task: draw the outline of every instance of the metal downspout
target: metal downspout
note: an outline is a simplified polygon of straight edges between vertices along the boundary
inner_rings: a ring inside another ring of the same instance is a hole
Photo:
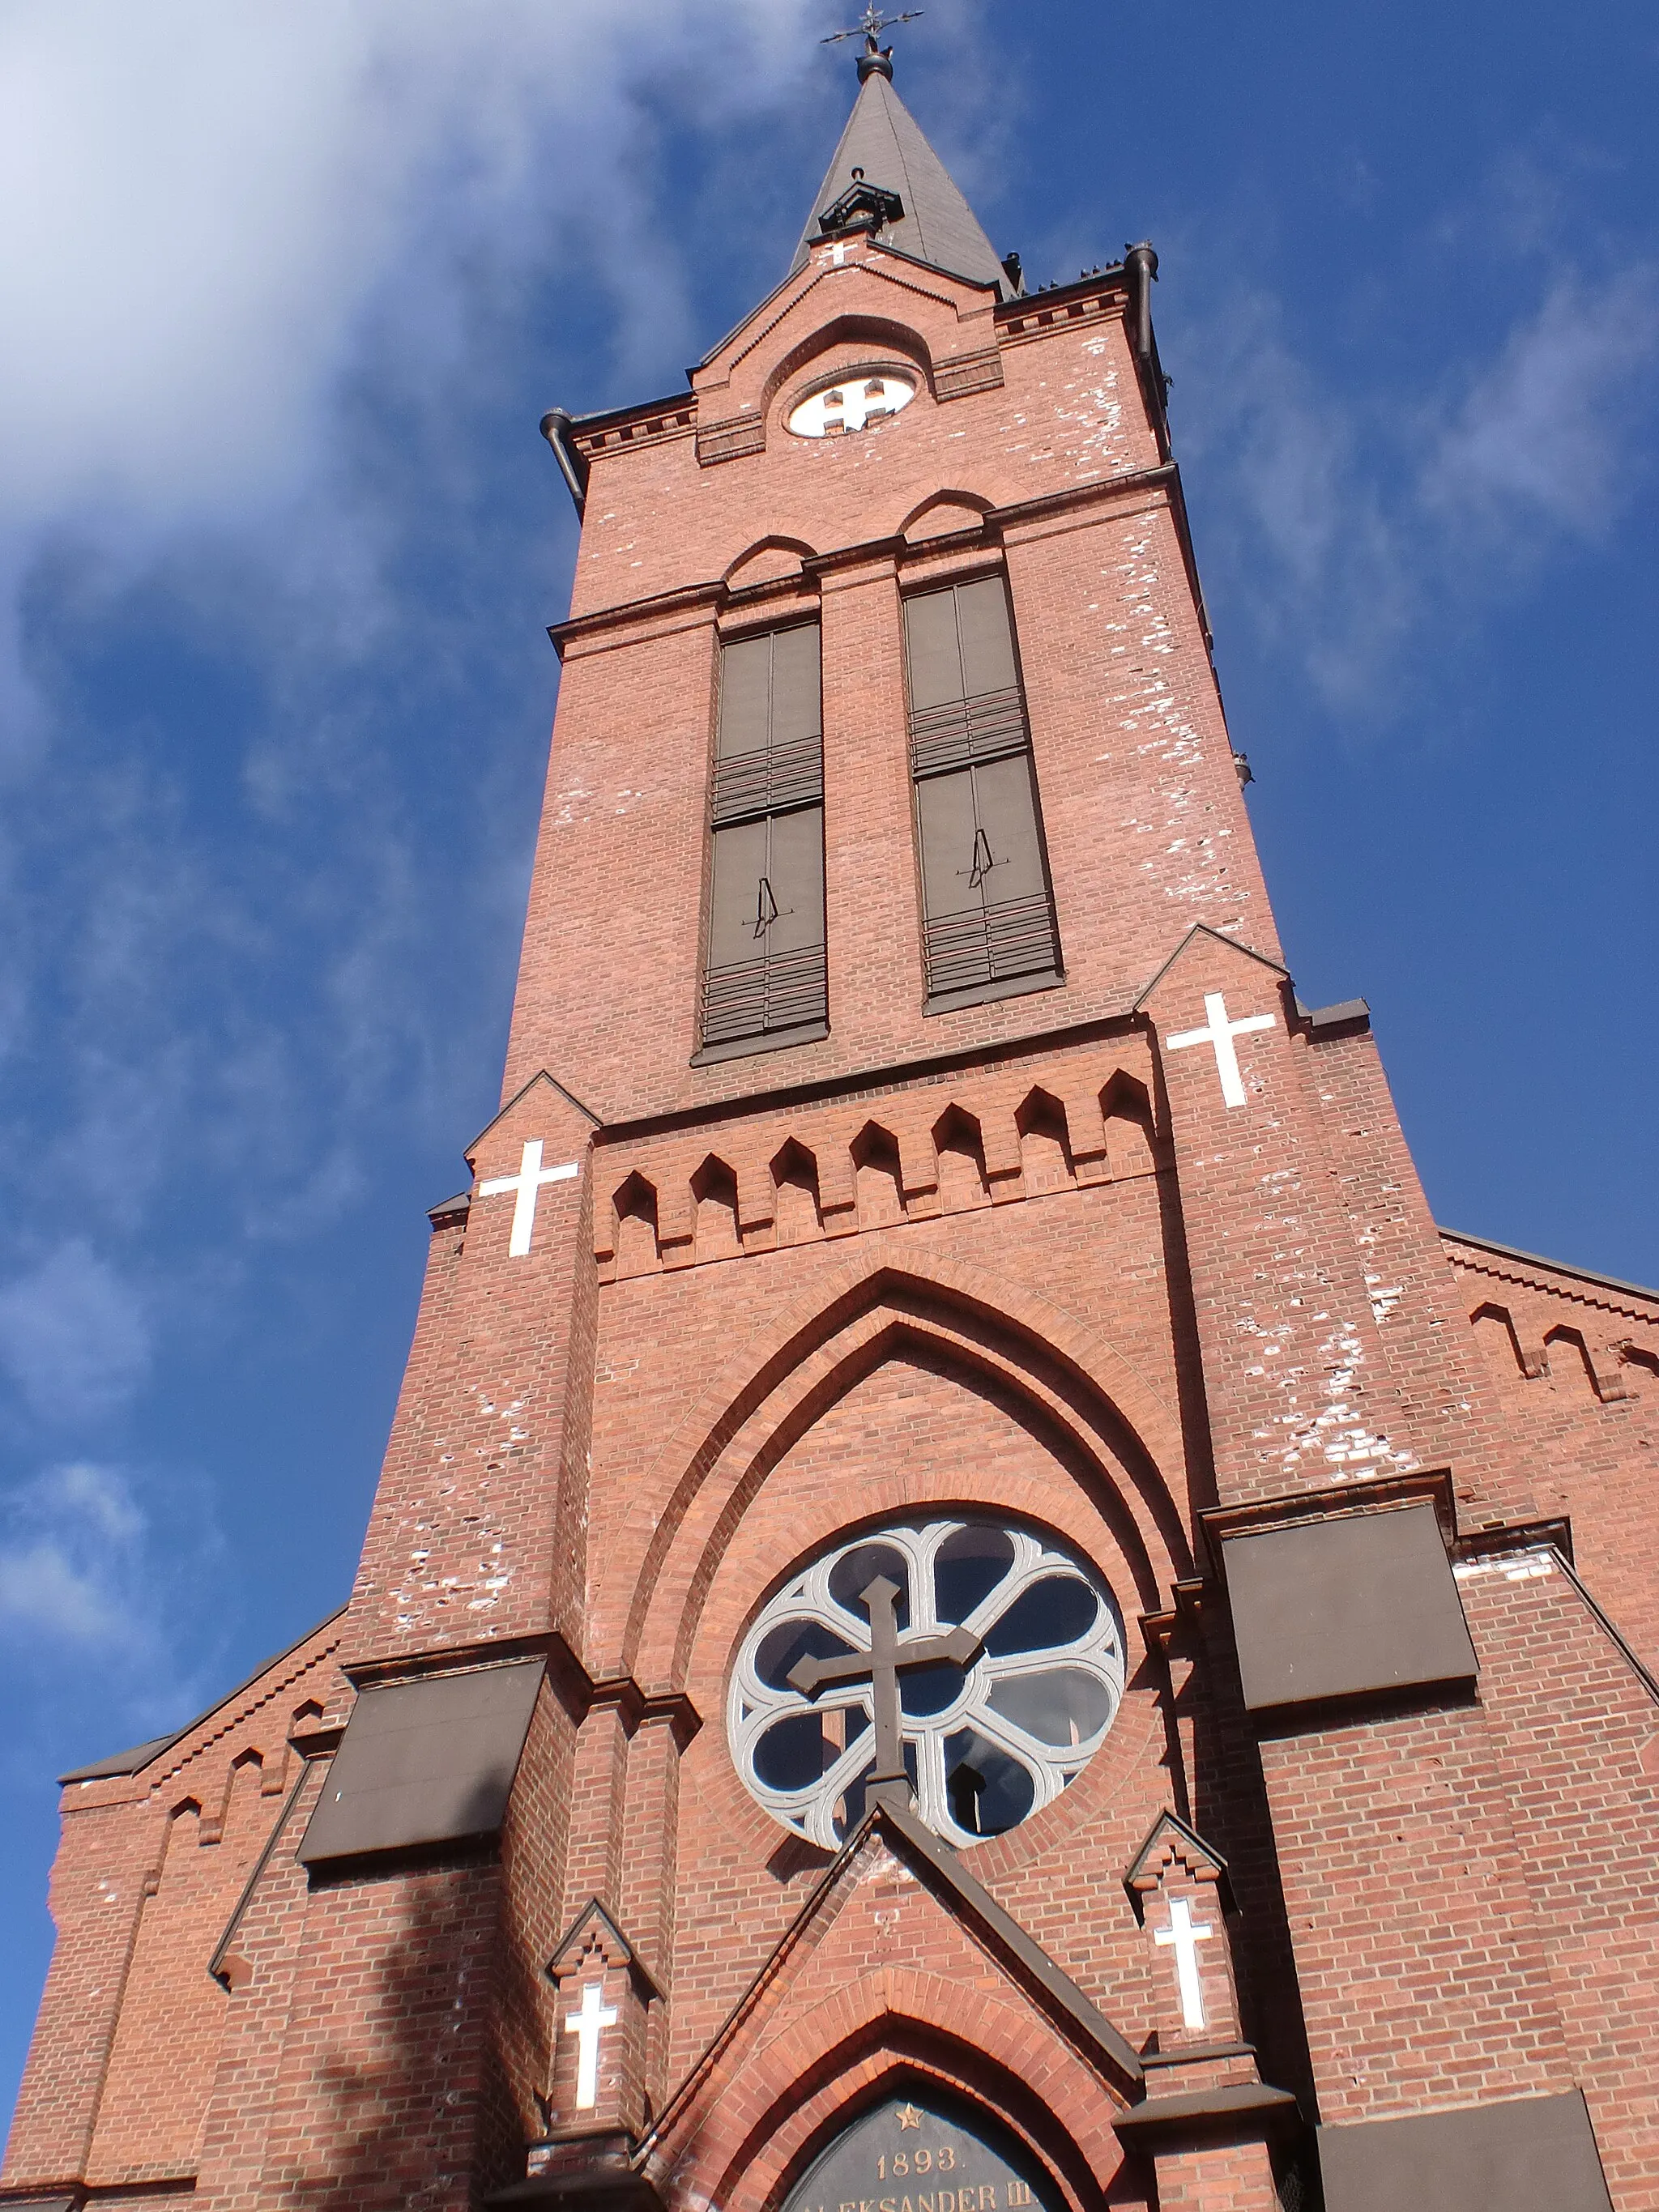
[[[556,408],[549,410],[541,419],[540,430],[552,451],[573,501],[579,522],[585,514],[585,497],[588,477],[587,461],[568,442],[574,419],[565,410]]]

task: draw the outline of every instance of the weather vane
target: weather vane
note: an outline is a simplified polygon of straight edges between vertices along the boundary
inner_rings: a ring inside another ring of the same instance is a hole
[[[826,36],[819,43],[835,43],[862,34],[866,38],[867,52],[874,52],[877,49],[877,41],[879,33],[886,28],[918,19],[925,10],[907,11],[890,16],[884,16],[878,11],[872,0],[868,0],[860,23],[851,28]]]

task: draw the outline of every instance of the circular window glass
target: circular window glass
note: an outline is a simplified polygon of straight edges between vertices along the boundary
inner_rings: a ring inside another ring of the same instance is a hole
[[[1109,1592],[1091,1569],[1037,1533],[1005,1520],[955,1518],[882,1529],[829,1550],[792,1577],[753,1622],[737,1657],[728,1701],[728,1735],[736,1766],[753,1796],[775,1818],[817,1844],[834,1849],[861,1818],[877,1765],[884,1697],[922,1820],[951,1842],[966,1843],[1008,1830],[1059,1796],[1102,1745],[1120,1706],[1125,1673],[1121,1620]]]
[[[859,431],[902,410],[915,395],[915,380],[891,370],[860,373],[814,392],[796,404],[787,416],[787,428],[797,435],[820,438]]]

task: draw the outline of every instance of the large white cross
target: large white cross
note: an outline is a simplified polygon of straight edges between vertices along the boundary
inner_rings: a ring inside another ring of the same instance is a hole
[[[1173,1948],[1184,2026],[1189,2029],[1202,2029],[1206,2025],[1198,1958],[1198,1943],[1211,1938],[1214,1931],[1212,1923],[1194,1923],[1188,1901],[1182,1898],[1171,1899],[1170,1928],[1154,1933],[1157,1946]]]
[[[579,1164],[573,1163],[543,1168],[543,1140],[529,1140],[523,1145],[520,1170],[517,1175],[490,1179],[479,1185],[480,1196],[492,1196],[511,1191],[515,1194],[515,1204],[508,1248],[509,1256],[525,1256],[530,1254],[540,1187],[575,1178],[579,1173]]]
[[[1208,1043],[1213,1048],[1224,1104],[1228,1109],[1246,1105],[1247,1098],[1232,1039],[1240,1035],[1271,1029],[1276,1025],[1276,1017],[1270,1013],[1245,1018],[1237,1021],[1229,1021],[1222,994],[1206,994],[1204,1000],[1207,1024],[1203,1028],[1164,1037],[1165,1046],[1176,1050]]]
[[[618,2017],[616,2008],[604,2006],[601,1984],[584,1984],[581,2009],[565,2015],[565,2033],[575,2034],[579,2039],[576,2107],[580,2110],[592,2109],[598,2103],[598,2072],[601,2031],[616,2024]]]

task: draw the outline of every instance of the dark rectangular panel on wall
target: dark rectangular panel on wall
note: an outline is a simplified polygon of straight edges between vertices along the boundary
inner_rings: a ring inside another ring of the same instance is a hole
[[[713,818],[717,826],[752,814],[821,801],[823,787],[819,635],[816,623],[727,643],[722,649]]]
[[[1015,662],[1011,618],[1004,584],[994,577],[908,598],[905,602],[908,671],[913,769],[920,776],[1029,748],[1026,719]]]
[[[705,1051],[823,1024],[828,1015],[823,875],[823,765],[819,631],[813,623],[728,642],[722,649],[712,813],[713,845],[710,919],[704,977],[702,1034]]]
[[[1473,1681],[1476,1661],[1434,1506],[1424,1504],[1369,1513],[1348,1514],[1224,1540],[1222,1549],[1246,1706],[1254,1712],[1316,1701]]]
[[[1027,977],[1034,986],[1059,977],[1059,953],[1023,696],[1020,691],[1006,586],[992,577],[906,599],[905,611],[911,752],[922,877],[925,957],[929,1003],[948,1002]]]
[[[704,1039],[706,1045],[823,1020],[826,1008],[822,807],[810,807],[716,830],[709,959],[705,980]]]
[[[297,1856],[306,1864],[489,1836],[501,1826],[545,1667],[540,1658],[365,1690],[358,1697]]]
[[[1349,2125],[1321,2127],[1317,2137],[1327,2212],[1611,2212],[1610,2200],[1583,2095],[1577,2092]]]
[[[764,898],[759,887],[769,867],[769,823],[766,816],[718,828],[714,832],[714,877],[709,941],[711,970],[763,958],[761,933]]]

